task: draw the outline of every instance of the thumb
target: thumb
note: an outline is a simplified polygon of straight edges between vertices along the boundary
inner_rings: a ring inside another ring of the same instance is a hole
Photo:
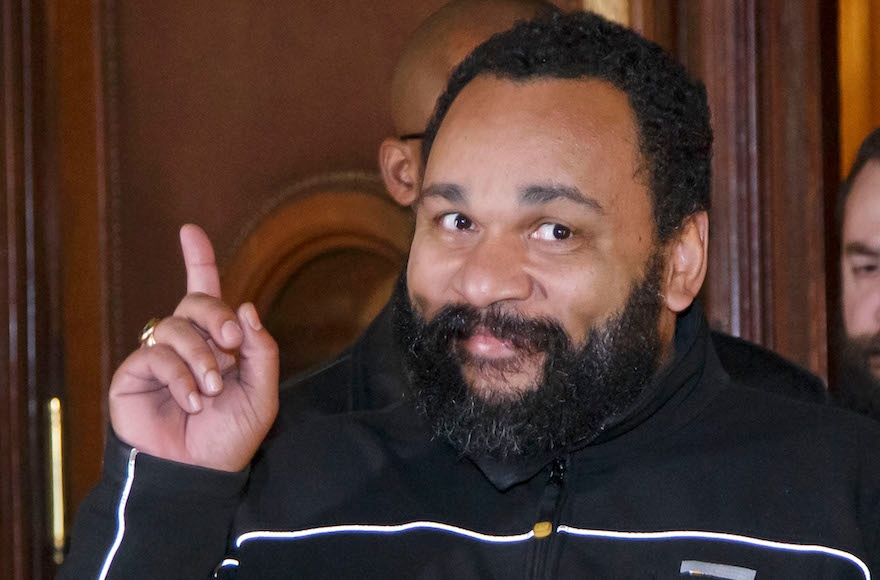
[[[270,423],[274,420],[278,405],[279,355],[277,343],[261,323],[256,309],[252,303],[245,303],[240,306],[237,313],[239,323],[243,331],[243,339],[239,352],[239,380],[243,387],[248,390],[252,402],[266,421]]]

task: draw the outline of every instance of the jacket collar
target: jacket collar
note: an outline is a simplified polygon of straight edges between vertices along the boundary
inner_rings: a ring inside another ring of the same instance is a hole
[[[712,347],[708,325],[700,305],[696,303],[677,319],[674,343],[675,356],[655,377],[651,384],[627,411],[609,419],[599,435],[590,440],[583,441],[562,453],[517,458],[506,461],[499,461],[486,457],[468,457],[496,488],[503,491],[533,478],[557,457],[564,457],[580,451],[594,457],[616,453],[625,448],[651,442],[664,431],[690,419],[711,398],[726,376],[719,363]],[[704,383],[717,386],[697,389]]]

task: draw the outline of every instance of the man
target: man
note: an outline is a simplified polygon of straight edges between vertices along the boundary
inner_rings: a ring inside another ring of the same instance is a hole
[[[385,139],[380,146],[379,163],[388,193],[402,206],[411,206],[420,189],[422,173],[421,144],[424,129],[453,69],[475,47],[493,34],[509,29],[515,22],[557,10],[552,4],[536,0],[453,0],[424,21],[411,36],[397,65],[392,83],[392,116],[397,136]],[[399,354],[392,348],[391,311],[389,306],[354,345],[316,377],[285,386],[288,407],[297,406],[308,412],[330,413],[380,408],[401,399],[407,389]],[[712,332],[712,339],[724,367],[734,380],[748,386],[806,400],[826,402],[827,391],[821,379],[768,350],[746,341],[720,332]],[[333,377],[332,382],[327,380],[329,372]]]
[[[842,306],[845,336],[840,381],[835,394],[845,406],[880,419],[880,127],[868,135],[861,145],[854,163],[842,187],[841,196],[843,205],[842,234]]]
[[[721,578],[867,578],[880,564],[880,464],[870,458],[880,444],[880,425],[838,409],[791,400],[732,384],[717,362],[705,319],[693,301],[705,277],[711,133],[704,90],[658,48],[633,33],[590,14],[574,13],[527,22],[477,48],[453,76],[425,133],[423,187],[415,202],[416,226],[408,268],[394,299],[395,340],[404,356],[411,387],[404,400],[383,410],[307,417],[282,408],[269,434],[277,403],[277,350],[249,304],[234,312],[221,302],[211,246],[200,229],[185,227],[182,236],[189,290],[174,315],[159,322],[117,372],[110,390],[112,429],[102,482],[82,508],[64,577],[139,578],[208,577],[216,565],[218,577],[441,578],[668,578],[697,575]]]

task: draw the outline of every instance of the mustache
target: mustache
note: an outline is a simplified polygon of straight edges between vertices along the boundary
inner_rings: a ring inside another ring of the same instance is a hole
[[[531,318],[493,305],[487,308],[479,308],[463,304],[454,304],[443,307],[427,325],[427,334],[437,337],[447,344],[464,341],[478,333],[487,333],[502,341],[508,342],[516,349],[529,353],[537,353],[555,349],[568,350],[571,346],[569,338],[561,323],[549,317]]]

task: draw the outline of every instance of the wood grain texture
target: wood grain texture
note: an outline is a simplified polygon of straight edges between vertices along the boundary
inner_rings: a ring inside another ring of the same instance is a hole
[[[107,239],[106,163],[104,133],[104,115],[100,43],[102,37],[99,5],[89,0],[70,0],[54,5],[57,28],[57,58],[58,174],[61,216],[61,256],[63,307],[62,333],[65,350],[64,389],[67,408],[67,428],[70,504],[73,510],[96,481],[100,470],[106,421],[106,393],[111,373],[109,353],[112,333],[110,314],[113,298],[108,291],[110,275]]]
[[[51,168],[55,156],[50,132],[54,117],[45,110],[51,90],[47,81],[50,63],[44,6],[13,0],[0,1],[0,28],[2,32],[0,114],[4,146],[0,165],[4,179],[4,196],[0,208],[0,235],[3,239],[0,282],[0,303],[7,305],[0,315],[0,456],[0,575],[13,580],[38,580],[52,577],[54,570],[47,544],[45,467],[46,463],[43,403],[54,390],[61,367],[61,351],[55,338],[59,319],[55,247],[54,174]]]
[[[826,87],[821,50],[820,5],[819,1],[758,3],[753,0],[721,0],[713,3],[679,3],[681,24],[679,55],[706,84],[716,133],[710,237],[710,269],[704,297],[713,326],[768,346],[822,376],[827,377],[827,351],[826,204],[830,189],[825,168],[829,147],[836,154],[834,137],[825,134],[825,116],[838,114],[821,108]]]

